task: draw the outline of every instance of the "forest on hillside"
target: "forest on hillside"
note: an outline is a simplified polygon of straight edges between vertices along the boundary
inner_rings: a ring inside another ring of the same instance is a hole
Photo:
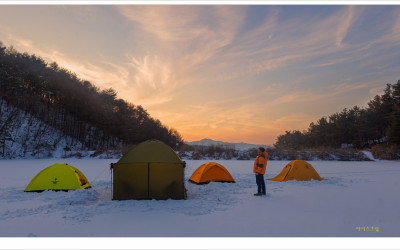
[[[373,100],[370,100],[367,107],[361,107],[355,106],[350,109],[344,109],[341,111],[319,119],[316,123],[311,123],[307,130],[301,131],[296,130],[292,131],[286,131],[285,134],[278,136],[274,145],[276,148],[298,150],[326,147],[334,148],[347,147],[352,147],[360,149],[364,148],[368,148],[375,145],[383,145],[391,147],[399,148],[400,144],[400,79],[397,83],[393,84],[388,83],[382,95],[376,95]]]
[[[38,56],[16,51],[12,46],[7,47],[0,41],[0,100],[3,105],[11,105],[39,119],[51,127],[80,142],[83,150],[112,149],[117,146],[136,144],[148,139],[158,139],[175,148],[184,143],[178,131],[163,124],[158,119],[152,118],[142,106],[131,103],[117,97],[117,92],[111,88],[101,90],[89,81],[80,79],[76,74],[61,67],[55,62],[48,63]],[[14,140],[10,136],[8,125],[15,117],[15,113],[10,112],[4,118],[0,128],[0,140],[4,145],[7,140]]]

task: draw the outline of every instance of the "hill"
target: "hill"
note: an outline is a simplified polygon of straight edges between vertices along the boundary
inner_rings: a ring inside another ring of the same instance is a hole
[[[108,150],[138,143],[148,139],[158,139],[175,148],[183,143],[180,135],[175,129],[169,128],[156,119],[150,116],[143,107],[117,98],[117,92],[111,88],[101,90],[89,81],[79,79],[76,74],[58,66],[57,62],[48,63],[38,56],[16,51],[12,46],[7,48],[0,41],[0,99],[3,110],[15,110],[15,113],[2,112],[3,118],[0,122],[0,146],[5,151],[14,142],[18,141],[17,134],[27,137],[32,136],[29,131],[32,125],[27,126],[26,133],[22,135],[22,131],[12,130],[19,127],[11,124],[25,124],[36,119],[41,128],[46,127],[46,131],[40,132],[38,136],[42,138],[44,132],[56,131],[66,138],[70,138],[74,143],[73,147],[80,145],[80,150]],[[24,143],[33,144],[24,146],[40,148],[41,144],[34,140],[26,139]],[[25,117],[30,117],[26,122]],[[21,120],[16,123],[15,119]]]
[[[387,84],[383,95],[376,95],[373,100],[369,100],[367,108],[355,106],[350,109],[346,108],[339,112],[320,118],[316,123],[312,122],[307,130],[302,131],[286,131],[285,134],[278,136],[274,146],[278,148],[293,149],[297,150],[302,149],[327,147],[338,148],[342,147],[369,148],[375,145],[389,145],[396,150],[392,153],[396,153],[400,148],[400,80],[393,84]]]
[[[55,157],[59,158],[64,157],[69,157],[73,156],[80,157],[90,153],[94,154],[96,152],[89,152],[81,151],[84,147],[83,143],[71,137],[66,135],[61,131],[54,128],[53,127],[30,114],[23,111],[11,105],[8,105],[4,100],[0,99],[0,154],[0,158],[6,159],[21,158],[27,159]],[[116,145],[120,145],[122,142],[116,138],[113,138]],[[88,138],[94,135],[88,134]],[[94,128],[87,131],[94,131]]]

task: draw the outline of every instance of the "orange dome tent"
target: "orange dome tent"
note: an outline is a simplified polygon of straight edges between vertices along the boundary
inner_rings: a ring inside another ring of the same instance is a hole
[[[313,167],[312,165],[307,162],[303,160],[294,160],[286,165],[279,174],[275,177],[267,180],[277,181],[281,182],[285,182],[290,180],[305,181],[309,181],[313,179],[320,181],[325,179],[321,178],[317,172]]]
[[[220,182],[232,182],[234,183],[235,181],[227,169],[221,165],[217,163],[213,162],[209,162],[200,166],[192,175],[189,180],[190,181],[197,184],[205,184],[211,182],[209,181]]]

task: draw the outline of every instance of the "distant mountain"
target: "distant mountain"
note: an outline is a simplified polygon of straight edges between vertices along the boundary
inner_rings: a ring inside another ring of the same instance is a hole
[[[219,146],[233,148],[237,150],[247,150],[249,149],[262,147],[266,148],[266,149],[271,147],[272,146],[264,145],[259,145],[246,143],[240,142],[242,143],[234,143],[219,141],[215,141],[211,139],[203,139],[199,141],[186,142],[186,144],[193,146]]]

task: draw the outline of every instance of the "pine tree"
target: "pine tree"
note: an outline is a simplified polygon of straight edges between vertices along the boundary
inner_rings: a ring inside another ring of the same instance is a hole
[[[392,92],[393,108],[391,113],[390,111],[389,118],[390,122],[387,131],[388,142],[395,144],[399,146],[400,146],[400,79],[396,84],[392,85]]]

